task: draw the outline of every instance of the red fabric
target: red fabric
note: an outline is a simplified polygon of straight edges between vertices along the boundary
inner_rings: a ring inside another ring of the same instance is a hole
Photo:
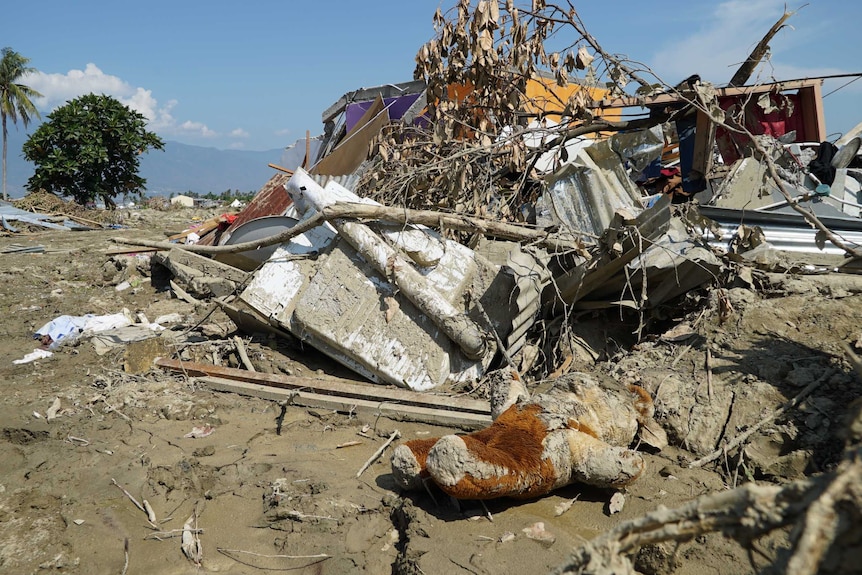
[[[745,126],[754,135],[766,134],[776,138],[796,130],[796,141],[808,141],[808,134],[805,133],[803,117],[799,96],[795,94],[781,94],[771,93],[770,98],[774,106],[779,109],[767,114],[757,102],[759,95],[735,96],[719,98],[719,106],[731,116],[737,116],[741,105],[745,105]],[[749,144],[747,135],[731,132],[719,126],[716,131],[716,139],[720,152],[725,163],[731,164],[741,157],[739,150]]]

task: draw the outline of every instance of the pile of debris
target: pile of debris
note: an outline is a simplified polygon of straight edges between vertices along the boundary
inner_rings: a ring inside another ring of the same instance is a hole
[[[193,300],[213,298],[241,329],[299,339],[372,382],[424,392],[474,388],[501,370],[532,388],[541,380],[577,377],[578,355],[600,356],[578,335],[577,312],[620,307],[636,315],[642,336],[662,307],[684,307],[700,288],[752,281],[751,269],[852,272],[862,254],[860,126],[834,143],[826,141],[820,78],[746,85],[788,13],[774,26],[726,87],[716,87],[693,76],[675,87],[648,82],[622,60],[606,53],[574,13],[551,6],[500,12],[495,1],[481,3],[459,2],[452,18],[436,15],[438,36],[419,51],[416,81],[350,91],[323,112],[324,134],[289,148],[274,178],[234,220],[219,219],[189,242],[117,241],[163,249],[153,260],[170,271],[172,288]],[[400,449],[397,470],[407,487],[431,475],[446,492],[478,498],[542,493],[572,481],[590,481],[593,468],[610,475],[592,481],[601,485],[620,485],[640,474],[637,455],[626,449],[640,428],[653,426],[653,445],[660,449],[666,441],[653,425],[650,396],[643,389],[604,391],[600,402],[591,387],[566,385],[563,399],[525,392],[489,428],[491,411],[457,401],[404,402],[403,416],[485,429],[468,441],[441,439]],[[499,472],[507,455],[483,450],[488,441],[500,448],[501,437],[536,446],[528,457],[554,460],[554,470],[528,468],[524,480]],[[601,426],[628,425],[622,441],[587,417],[556,420],[562,410],[614,412]],[[558,27],[574,31],[578,40],[566,54],[545,54],[544,42]],[[546,446],[562,427],[585,443],[581,453],[571,439],[557,452]],[[213,376],[215,369],[160,361],[163,366]],[[458,450],[458,470],[445,469],[446,450]],[[352,391],[313,389],[305,401]],[[614,465],[625,467],[626,481],[614,481]],[[598,82],[599,70],[610,70],[611,85]],[[270,386],[277,376],[243,379]],[[601,443],[600,461],[583,454]],[[633,96],[622,91],[629,82],[641,86]],[[605,407],[634,401],[625,411]]]
[[[97,229],[113,226],[118,222],[120,216],[117,212],[104,210],[90,210],[72,201],[65,201],[53,194],[43,190],[29,194],[23,198],[14,202],[0,202],[0,233],[16,234],[27,229],[41,230],[82,231]]]

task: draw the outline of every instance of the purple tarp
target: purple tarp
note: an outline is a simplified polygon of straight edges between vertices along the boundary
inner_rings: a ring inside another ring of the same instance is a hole
[[[400,119],[419,97],[419,93],[383,99],[384,105],[388,110],[390,120],[396,120]],[[355,102],[347,105],[345,112],[346,129],[349,133],[369,108],[373,105],[374,101],[370,100],[362,102]]]

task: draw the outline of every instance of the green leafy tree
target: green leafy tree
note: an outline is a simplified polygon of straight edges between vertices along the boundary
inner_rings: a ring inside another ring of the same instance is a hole
[[[144,116],[130,109],[117,100],[107,95],[88,94],[73,100],[49,114],[47,119],[25,143],[23,149],[25,158],[37,165],[35,173],[28,181],[27,188],[31,191],[43,189],[52,193],[68,195],[81,204],[101,199],[110,210],[115,207],[114,198],[123,193],[139,197],[144,193],[146,180],[139,176],[139,156],[151,149],[164,150],[164,143],[157,135],[146,130],[146,120]]]
[[[8,199],[7,190],[7,118],[17,125],[19,118],[26,129],[32,117],[39,117],[38,111],[30,99],[43,96],[39,92],[19,82],[22,77],[37,70],[27,66],[29,59],[22,56],[10,48],[2,48],[2,58],[0,58],[0,116],[2,120],[2,192],[4,200]]]

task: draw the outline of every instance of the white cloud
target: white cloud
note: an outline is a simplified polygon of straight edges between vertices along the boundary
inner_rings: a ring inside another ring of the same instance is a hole
[[[230,132],[230,136],[236,138],[248,138],[250,134],[245,130],[241,128],[236,128],[238,129],[235,129]]]
[[[290,129],[286,128],[278,130],[273,133],[278,136],[286,136],[290,135],[291,131]]]
[[[703,79],[718,84],[725,84],[768,30],[784,14],[785,0],[729,0],[715,6],[712,13],[704,16],[702,28],[691,30],[687,36],[676,34],[678,39],[664,46],[652,59],[652,67],[666,83],[674,84],[694,73],[700,74]],[[781,30],[776,38],[789,31]]]
[[[218,135],[216,132],[210,129],[204,123],[190,121],[186,121],[178,126],[178,131],[190,135],[198,135],[205,138],[212,138]]]
[[[118,77],[106,74],[93,63],[88,63],[84,70],[71,70],[65,74],[37,72],[28,76],[26,80],[28,85],[44,96],[33,101],[41,111],[48,112],[77,97],[92,93],[112,96],[122,103],[146,118],[150,129],[164,135],[181,135],[211,138],[219,135],[201,122],[188,121],[180,122],[171,113],[178,103],[173,99],[161,106],[150,90],[140,87],[135,87]]]

